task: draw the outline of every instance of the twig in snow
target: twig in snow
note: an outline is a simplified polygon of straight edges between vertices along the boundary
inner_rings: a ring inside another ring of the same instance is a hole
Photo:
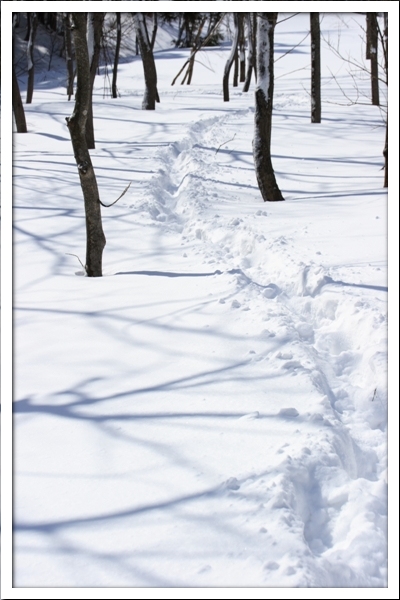
[[[216,154],[217,154],[221,147],[226,144],[233,140],[235,138],[236,134],[236,132],[233,137],[233,138],[230,139],[222,143],[217,149],[215,153]]]
[[[66,253],[66,255],[70,255],[76,257],[84,270],[86,273],[86,268],[81,261],[78,255],[70,253]]]
[[[112,206],[122,198],[128,190],[132,182],[130,182],[121,195],[113,202],[109,205],[105,205],[99,198],[99,203],[104,207],[110,207]]]

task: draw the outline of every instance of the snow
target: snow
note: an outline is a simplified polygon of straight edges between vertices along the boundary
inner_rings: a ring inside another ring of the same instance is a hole
[[[96,149],[91,154],[103,203],[110,203],[132,182],[129,192],[111,209],[102,209],[106,239],[102,278],[86,278],[75,254],[84,262],[85,230],[82,196],[65,119],[74,110],[65,93],[65,62],[53,56],[53,72],[37,71],[33,103],[25,107],[29,134],[14,134],[13,175],[14,241],[14,587],[113,587],[386,588],[387,580],[387,200],[382,171],[385,130],[380,109],[366,104],[346,106],[340,87],[355,95],[352,76],[325,43],[322,49],[322,124],[310,124],[310,39],[275,64],[274,118],[272,134],[273,166],[286,202],[263,203],[256,182],[251,148],[254,114],[254,82],[249,93],[230,88],[231,102],[222,102],[222,74],[230,50],[228,45],[200,52],[190,86],[170,85],[191,50],[170,48],[170,37],[159,29],[156,59],[160,100],[155,111],[142,111],[143,75],[140,58],[125,56],[118,73],[119,99],[104,98],[104,77],[96,76],[94,103]],[[362,16],[325,14],[321,20],[322,35],[340,40],[342,51],[359,55]],[[308,29],[308,14],[300,14],[275,27],[276,58],[303,39]],[[369,95],[369,81],[364,76],[357,84]]]

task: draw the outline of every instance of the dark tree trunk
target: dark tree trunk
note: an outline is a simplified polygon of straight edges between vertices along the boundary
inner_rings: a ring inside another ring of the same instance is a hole
[[[154,49],[156,37],[158,26],[158,20],[157,13],[153,13],[153,28],[150,43],[151,50],[154,51]]]
[[[117,91],[117,75],[119,59],[119,55],[121,42],[121,13],[116,13],[117,30],[116,47],[115,52],[113,69],[112,88],[112,98],[118,98]]]
[[[384,58],[384,64],[386,85],[388,85],[388,13],[384,13],[384,27],[382,43]],[[388,113],[386,116],[386,127],[385,146],[383,152],[384,157],[385,161],[384,166],[384,187],[387,188],[388,186]]]
[[[384,158],[384,188],[388,188],[388,118],[386,121],[386,129],[385,144],[383,152]]]
[[[378,106],[379,106],[380,102],[379,97],[379,84],[378,61],[378,32],[377,13],[369,13],[371,22],[370,29],[370,49],[371,71],[371,88],[372,104]]]
[[[136,13],[135,17],[136,33],[140,48],[143,66],[145,83],[145,91],[142,106],[142,110],[155,110],[155,103],[159,102],[159,98],[157,88],[157,75],[153,53],[150,46],[144,19],[145,18],[143,13]]]
[[[74,38],[77,72],[77,87],[74,110],[72,116],[66,119],[70,134],[75,158],[78,169],[84,200],[85,209],[87,242],[86,247],[86,272],[89,277],[102,277],[102,255],[106,242],[102,226],[99,194],[95,175],[87,145],[85,133],[87,115],[91,93],[90,71],[88,49],[86,35],[86,21],[84,13],[72,13]]]
[[[274,80],[274,31],[278,13],[257,13],[257,83],[255,95],[255,127],[253,149],[256,175],[261,194],[264,201],[279,201],[284,200],[276,181],[271,158],[271,139]]]
[[[367,13],[366,16],[366,59],[370,60],[371,56],[371,51],[370,53],[371,47],[371,25],[372,27],[371,14],[373,13]]]
[[[31,26],[31,21],[30,17],[31,13],[27,13],[27,17],[26,21],[27,25],[27,29],[25,34],[24,41],[28,41],[30,36]]]
[[[321,123],[321,63],[320,40],[320,30],[319,13],[310,13],[311,46],[311,123]]]
[[[238,13],[233,13],[235,29],[235,33],[234,38],[232,42],[232,46],[230,55],[226,63],[223,76],[223,98],[224,102],[229,101],[229,76],[232,65],[237,55],[238,39],[239,35],[238,24]]]
[[[34,67],[33,56],[34,44],[38,22],[37,15],[36,13],[30,13],[29,16],[30,28],[30,32],[28,44],[27,48],[28,70],[27,94],[26,99],[26,103],[30,104],[32,101],[34,86]]]
[[[243,88],[243,92],[248,92],[250,86],[253,69],[255,66],[255,50],[256,46],[255,41],[255,34],[256,30],[255,17],[256,13],[248,13],[246,18],[247,24],[248,45],[247,64],[246,75],[244,84]]]
[[[245,19],[246,13],[239,13],[239,60],[240,68],[239,81],[244,84],[246,77],[246,70],[245,47]]]
[[[190,85],[192,79],[195,59],[195,55],[201,44],[200,40],[202,31],[206,21],[205,17],[200,24],[196,36],[191,53],[191,54],[187,71],[182,83],[183,84],[187,76],[187,85]]]
[[[18,82],[15,71],[14,64],[12,66],[12,105],[16,123],[17,133],[26,133],[27,129],[25,115],[20,93]]]
[[[95,143],[93,117],[93,105],[92,100],[94,83],[100,55],[101,47],[102,29],[105,13],[88,13],[87,20],[87,31],[88,37],[87,41],[89,50],[90,78],[90,90],[91,90],[89,102],[88,113],[86,124],[86,136],[88,148],[93,150],[95,147]],[[94,39],[90,39],[92,35]]]
[[[239,63],[238,46],[237,48],[234,57],[234,66],[233,81],[232,83],[233,87],[238,87],[239,67]]]
[[[64,27],[65,53],[67,72],[68,77],[67,80],[67,88],[68,102],[73,95],[73,85],[74,75],[72,55],[71,29],[70,24],[70,20],[69,13],[64,13],[63,17]]]

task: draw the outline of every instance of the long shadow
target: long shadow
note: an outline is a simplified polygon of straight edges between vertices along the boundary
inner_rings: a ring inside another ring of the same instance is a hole
[[[329,277],[326,277],[325,280],[326,284],[333,284],[345,286],[349,287],[353,287],[365,289],[368,289],[376,291],[388,292],[388,287],[386,286],[382,286],[366,284],[362,284],[350,283],[339,280],[335,280]]]
[[[217,271],[206,273],[186,273],[180,272],[182,273],[163,271],[138,271],[118,272],[114,275],[136,275],[157,276],[173,278],[180,277],[207,277],[215,275],[219,275],[223,273],[219,270],[215,270]]]

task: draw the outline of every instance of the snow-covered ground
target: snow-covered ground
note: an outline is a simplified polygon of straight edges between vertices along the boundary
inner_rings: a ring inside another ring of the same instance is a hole
[[[85,226],[82,196],[65,119],[74,107],[66,98],[64,64],[55,56],[51,72],[38,72],[32,105],[25,106],[29,133],[14,135],[14,586],[19,587],[386,587],[387,581],[387,201],[382,172],[385,129],[380,109],[366,104],[349,105],[340,88],[356,95],[349,67],[323,44],[322,124],[310,124],[308,14],[282,22],[276,29],[276,72],[273,135],[273,165],[285,202],[264,204],[258,191],[252,157],[254,95],[230,87],[231,101],[223,104],[221,78],[230,45],[201,51],[191,86],[170,85],[189,52],[184,49],[166,49],[168,37],[160,31],[161,48],[156,56],[161,102],[155,111],[142,111],[143,77],[140,58],[125,58],[118,73],[119,99],[104,97],[104,77],[97,76],[94,103],[96,147],[92,154],[102,201],[110,204],[132,180],[128,193],[114,207],[102,210],[106,239],[103,278],[86,278],[74,254],[85,260]],[[321,26],[324,38],[339,42],[342,54],[362,58],[361,15],[324,15]],[[368,95],[369,80],[363,75],[356,83]]]

